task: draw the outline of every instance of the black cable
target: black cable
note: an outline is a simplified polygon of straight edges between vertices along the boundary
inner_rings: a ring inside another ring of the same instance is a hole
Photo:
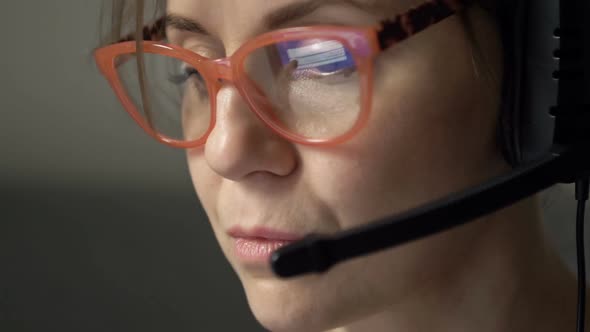
[[[588,199],[590,186],[589,179],[577,180],[575,187],[576,191],[576,199],[578,202],[577,210],[576,231],[577,264],[578,274],[578,293],[577,316],[577,332],[584,332],[585,326],[585,313],[586,283],[585,260],[584,237],[584,226],[585,204]]]

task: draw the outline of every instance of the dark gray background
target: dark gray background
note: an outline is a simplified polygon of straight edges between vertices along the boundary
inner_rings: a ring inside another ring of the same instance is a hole
[[[221,253],[191,185],[182,151],[161,146],[142,132],[122,110],[106,83],[96,70],[91,56],[93,48],[97,45],[100,1],[61,0],[57,1],[4,1],[0,10],[0,27],[4,33],[0,50],[0,331],[262,331],[249,310],[240,283]]]
[[[74,0],[48,1],[4,1],[0,15],[0,27],[5,34],[0,49],[0,331],[261,331],[252,317],[237,279],[221,254],[191,186],[182,152],[159,145],[144,134],[123,111],[93,65],[90,51],[97,45],[99,2]],[[571,187],[556,187],[544,195],[547,228],[569,264],[573,267],[573,208]]]

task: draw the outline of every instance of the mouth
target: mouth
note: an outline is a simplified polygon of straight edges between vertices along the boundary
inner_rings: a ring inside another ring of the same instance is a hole
[[[275,250],[301,239],[303,236],[296,234],[272,229],[263,227],[258,227],[246,230],[238,226],[234,226],[227,233],[232,238],[234,251],[237,258],[246,263],[268,263],[270,257]]]

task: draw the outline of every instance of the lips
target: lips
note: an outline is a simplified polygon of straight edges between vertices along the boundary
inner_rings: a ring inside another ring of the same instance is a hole
[[[233,239],[235,255],[244,262],[253,263],[263,263],[267,262],[274,251],[284,246],[294,242],[302,238],[302,236],[292,233],[270,229],[263,227],[258,227],[246,230],[238,226],[232,228],[227,232]]]

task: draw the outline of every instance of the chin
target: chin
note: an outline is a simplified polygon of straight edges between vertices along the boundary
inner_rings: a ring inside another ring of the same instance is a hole
[[[330,278],[321,278],[317,276],[305,277],[288,280],[280,280],[275,278],[261,279],[253,279],[243,278],[242,282],[251,311],[259,323],[266,329],[273,332],[320,332],[336,328],[345,324],[343,317],[351,317],[358,313],[355,305],[347,305],[355,302],[347,298],[347,292],[343,292],[341,287],[337,287],[334,283],[330,282]]]
[[[266,330],[274,332],[319,332],[328,330],[332,327],[320,319],[323,315],[319,313],[309,310],[310,306],[300,302],[294,305],[291,303],[279,303],[274,306],[266,304],[261,304],[256,300],[249,300],[250,307],[256,319]]]
[[[264,328],[270,331],[275,332],[307,331],[311,332],[323,330],[313,321],[318,319],[318,315],[312,308],[318,304],[312,304],[308,295],[310,291],[302,288],[297,281],[286,281],[274,279],[256,280],[258,279],[251,279],[242,281],[250,309],[257,320]]]

